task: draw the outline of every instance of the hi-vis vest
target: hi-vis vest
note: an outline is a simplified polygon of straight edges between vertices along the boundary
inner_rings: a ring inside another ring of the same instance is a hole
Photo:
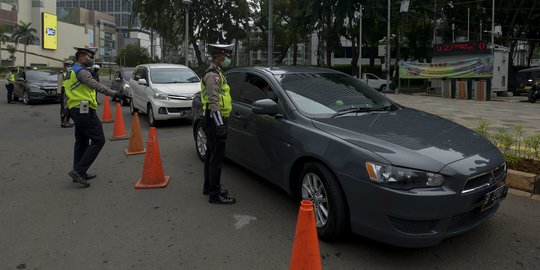
[[[81,101],[89,101],[89,107],[95,109],[97,108],[97,96],[95,91],[78,80],[76,74],[84,67],[78,66],[74,66],[66,75],[62,84],[65,89],[65,93],[68,98],[67,104],[69,109],[79,106]]]
[[[10,83],[14,83],[15,81],[15,76],[14,72],[11,72],[9,77],[8,80]]]
[[[220,108],[220,112],[222,116],[227,117],[229,116],[232,109],[232,99],[230,93],[230,86],[228,85],[224,76],[222,73],[214,69],[208,69],[203,75],[203,79],[207,72],[217,72],[221,78],[221,83],[220,87],[223,93],[220,96],[219,102]],[[206,85],[204,84],[204,80],[201,80],[201,99],[203,107],[202,107],[205,111],[208,107],[208,96],[206,92]]]

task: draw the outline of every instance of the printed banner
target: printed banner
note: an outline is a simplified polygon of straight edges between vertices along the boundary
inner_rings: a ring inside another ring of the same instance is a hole
[[[493,64],[491,55],[484,56],[478,57],[452,62],[430,63],[400,62],[399,77],[403,79],[417,79],[440,78],[491,78],[493,75]]]
[[[43,11],[42,16],[42,23],[43,27],[42,32],[43,48],[45,49],[49,49],[56,50],[58,46],[57,29],[57,16],[52,14],[44,13]]]

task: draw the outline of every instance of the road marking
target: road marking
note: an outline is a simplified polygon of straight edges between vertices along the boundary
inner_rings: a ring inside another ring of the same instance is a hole
[[[240,229],[245,226],[249,224],[252,221],[256,220],[257,218],[252,216],[246,215],[234,215],[232,216],[236,219],[236,223],[234,225],[236,229]]]

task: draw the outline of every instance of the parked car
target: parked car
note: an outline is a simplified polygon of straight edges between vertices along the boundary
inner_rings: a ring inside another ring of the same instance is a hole
[[[147,114],[149,125],[154,126],[158,120],[163,120],[183,118],[191,119],[191,110],[193,95],[200,90],[200,80],[194,71],[187,67],[182,65],[168,64],[144,64],[136,67],[130,80],[129,84],[132,94],[132,99],[130,103],[130,110],[132,114],[137,111]]]
[[[112,82],[111,87],[113,90],[121,92],[126,94],[131,95],[130,87],[129,85],[129,81],[132,76],[132,75],[134,68],[132,67],[123,67],[125,68],[120,68],[114,72],[114,78]],[[122,105],[128,105],[130,104],[126,101],[122,101]],[[113,101],[115,101],[115,98],[113,98]]]
[[[381,92],[385,91],[387,89],[387,85],[386,79],[379,78],[377,75],[370,73],[364,73],[362,77],[361,81],[365,83],[369,86]],[[391,85],[390,89],[393,89],[393,85],[391,82],[390,87]]]
[[[20,98],[21,98],[24,104],[31,104],[35,102],[43,102],[47,101],[58,102],[60,101],[60,95],[57,91],[58,85],[58,77],[59,73],[51,70],[24,70],[19,72],[17,76],[13,93],[15,102]]]
[[[540,67],[532,67],[534,68],[529,68],[518,71],[516,75],[517,85],[514,89],[513,94],[518,95],[522,93],[528,93],[534,84],[540,82]]]
[[[346,236],[348,231],[397,246],[419,247],[436,245],[444,239],[470,230],[493,216],[507,192],[505,181],[507,171],[504,157],[492,143],[477,133],[451,121],[425,112],[401,106],[355,78],[340,72],[327,69],[301,67],[273,68],[253,67],[229,70],[225,75],[230,86],[233,103],[229,120],[226,157],[275,184],[297,199],[308,199],[314,202],[317,229],[320,238],[332,240]],[[193,104],[193,134],[197,153],[202,160],[206,155],[206,136],[201,127],[201,104],[200,93],[195,96]],[[260,79],[270,86],[271,90],[262,93]]]

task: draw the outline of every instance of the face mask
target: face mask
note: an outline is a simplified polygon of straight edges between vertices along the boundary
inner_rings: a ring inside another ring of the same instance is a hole
[[[86,67],[90,67],[94,65],[94,60],[92,59],[88,59],[82,64]]]
[[[225,59],[222,63],[221,61],[221,66],[225,68],[229,66],[230,66],[231,62],[231,59],[229,57],[225,57]]]

